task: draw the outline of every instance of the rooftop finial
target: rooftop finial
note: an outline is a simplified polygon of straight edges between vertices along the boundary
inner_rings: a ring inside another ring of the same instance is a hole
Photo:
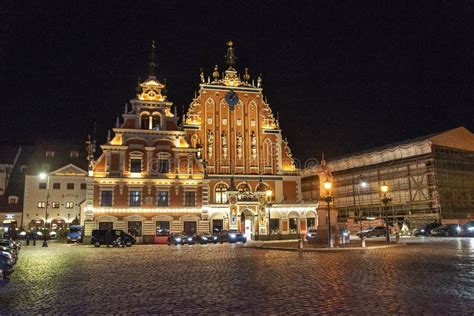
[[[225,56],[227,65],[229,66],[229,69],[232,69],[236,62],[237,58],[234,54],[233,43],[232,41],[228,41],[227,43],[228,49],[227,48],[227,53]]]
[[[149,76],[155,76],[156,65],[155,60],[155,51],[156,47],[154,39],[152,42],[151,49],[150,59],[149,68]]]

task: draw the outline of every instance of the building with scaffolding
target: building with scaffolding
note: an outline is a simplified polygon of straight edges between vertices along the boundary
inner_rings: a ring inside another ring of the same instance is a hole
[[[462,223],[474,218],[474,134],[462,126],[454,129],[345,156],[328,162],[328,166],[333,176],[333,187],[334,205],[338,211],[338,221],[350,225],[361,220],[367,224],[372,220],[381,220],[387,216],[390,223],[404,223],[413,228],[429,222]],[[305,170],[302,181],[302,195],[307,200],[319,195],[319,181],[316,170]],[[387,209],[383,208],[381,201],[383,194],[379,189],[385,183],[389,188],[388,194],[391,199]]]

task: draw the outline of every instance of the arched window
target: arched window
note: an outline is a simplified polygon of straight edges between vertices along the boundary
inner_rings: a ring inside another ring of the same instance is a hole
[[[272,143],[270,139],[266,138],[264,142],[264,151],[263,156],[264,154],[264,163],[265,167],[272,167],[273,157]]]
[[[251,192],[251,190],[248,184],[246,183],[242,183],[238,185],[237,190],[238,188],[239,193]]]
[[[140,116],[140,128],[143,129],[149,129],[149,116],[148,114],[144,114]]]
[[[228,200],[227,195],[227,187],[225,184],[221,183],[222,184],[218,184],[215,188],[215,202],[219,204],[226,204]]]
[[[160,122],[160,117],[158,115],[154,115],[153,117],[152,115],[152,125],[151,129],[158,130],[160,130],[161,127]]]

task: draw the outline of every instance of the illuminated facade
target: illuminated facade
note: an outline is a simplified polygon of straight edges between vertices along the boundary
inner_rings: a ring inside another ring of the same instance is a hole
[[[88,181],[88,191],[86,207],[86,236],[94,228],[114,228],[128,230],[143,238],[143,242],[158,242],[162,231],[194,233],[207,232],[224,229],[237,229],[243,232],[250,238],[268,238],[269,231],[273,233],[273,238],[281,238],[305,232],[308,226],[317,226],[316,204],[302,203],[300,172],[296,169],[288,143],[283,138],[278,122],[263,95],[261,76],[252,81],[247,68],[241,77],[234,67],[235,61],[234,49],[230,41],[226,57],[228,68],[221,74],[217,65],[208,79],[201,71],[199,90],[179,124],[177,115],[172,112],[172,103],[168,101],[164,92],[165,86],[154,74],[154,63],[152,58],[150,74],[147,80],[139,84],[139,91],[135,99],[130,100],[131,109],[126,109],[123,115],[123,122],[113,129],[115,135],[101,146],[103,152],[96,162],[91,159]]]

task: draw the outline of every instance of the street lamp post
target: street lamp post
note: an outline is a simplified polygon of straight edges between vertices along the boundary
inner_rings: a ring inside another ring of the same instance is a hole
[[[331,216],[330,209],[330,203],[334,200],[333,196],[331,196],[330,191],[332,187],[332,182],[328,179],[327,178],[323,185],[326,192],[326,193],[323,199],[327,203],[328,221],[328,246],[331,248],[335,247],[334,246],[332,236]]]
[[[43,233],[43,242],[42,247],[48,247],[47,238],[47,237],[49,233],[47,223],[48,219],[48,215],[49,195],[49,182],[50,178],[48,173],[43,172],[39,174],[40,181],[41,180],[45,180],[46,178],[46,188],[47,192],[45,206],[45,229]]]
[[[358,187],[357,185],[358,191],[358,217],[360,229],[361,232],[362,230],[362,213],[360,197],[360,192],[361,188],[365,189],[366,188],[368,184],[365,180],[365,178],[361,175],[358,180]]]
[[[381,191],[383,194],[381,201],[384,206],[385,219],[386,233],[386,241],[389,242],[390,242],[390,233],[388,221],[388,205],[391,201],[391,197],[387,196],[388,189],[389,190],[388,186],[384,182],[380,187]]]
[[[266,197],[265,202],[265,207],[268,207],[268,238],[270,241],[271,228],[270,224],[271,218],[271,202],[270,204],[271,198],[273,193],[271,189],[267,189],[265,192]]]

